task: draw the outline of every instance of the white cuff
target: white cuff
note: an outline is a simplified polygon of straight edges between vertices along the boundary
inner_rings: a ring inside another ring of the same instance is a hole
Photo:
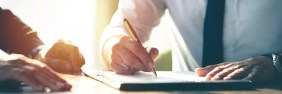
[[[33,59],[36,57],[40,50],[41,51],[44,47],[45,49],[46,45],[42,45],[38,46],[32,49],[30,53],[29,52],[28,57],[32,58]]]

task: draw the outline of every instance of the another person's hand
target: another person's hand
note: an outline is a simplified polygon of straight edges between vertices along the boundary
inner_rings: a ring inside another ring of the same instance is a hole
[[[84,57],[83,57],[78,48],[78,47],[73,44],[69,41],[64,40],[60,40],[54,44],[49,50],[46,54],[44,58],[43,59],[46,64],[53,69],[58,72],[67,73],[80,73],[82,72],[81,68],[85,63]]]
[[[235,62],[229,62],[213,65],[202,68],[199,68],[195,71],[198,76],[205,76],[206,80],[224,80],[241,79],[250,80],[254,82],[263,82],[271,80],[277,75],[277,72],[273,64],[271,59],[267,57],[263,56],[259,56],[257,57],[250,58],[248,59],[243,61]]]
[[[29,86],[31,86],[34,91],[44,91],[46,87],[51,89],[51,91],[62,91],[69,90],[71,89],[71,85],[63,79],[60,77],[52,70],[47,66],[44,64],[36,60],[28,58],[22,55],[18,54],[11,54],[7,60],[5,61],[0,61],[0,72],[1,76],[0,77],[0,81],[11,80],[16,80],[20,82],[22,82],[28,85]]]
[[[133,74],[136,72],[141,70],[142,71],[150,72],[155,67],[154,60],[158,55],[158,50],[155,48],[149,48],[145,49],[141,44],[131,39],[127,36],[115,36],[108,40],[106,44],[104,45],[103,50],[103,57],[104,61],[108,62],[109,64],[110,69],[117,73],[122,74]]]

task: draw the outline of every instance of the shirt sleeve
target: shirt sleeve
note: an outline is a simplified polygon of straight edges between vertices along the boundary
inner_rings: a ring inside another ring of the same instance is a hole
[[[102,54],[102,49],[105,42],[111,37],[118,35],[128,35],[123,24],[123,19],[126,18],[128,19],[136,32],[140,40],[143,42],[147,41],[149,38],[152,28],[158,25],[160,22],[161,17],[164,15],[166,7],[165,4],[164,0],[119,0],[119,5],[117,10],[113,16],[111,21],[110,23],[105,29],[101,38],[100,45],[100,54]]]
[[[31,51],[32,49],[37,47],[38,46],[43,45],[43,43],[38,37],[36,32],[32,31],[32,29],[24,23],[9,10],[2,10],[0,7],[0,34],[1,32],[0,45],[1,49],[7,52],[12,53],[22,54],[27,56]]]

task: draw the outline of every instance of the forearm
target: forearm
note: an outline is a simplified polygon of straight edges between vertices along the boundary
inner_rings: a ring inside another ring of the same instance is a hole
[[[38,37],[36,32],[32,31],[32,29],[21,21],[19,18],[14,15],[11,11],[7,10],[2,10],[2,9],[0,10],[1,14],[0,18],[1,20],[1,42],[2,40],[5,44],[6,45],[2,48],[6,51],[9,51],[9,53],[14,53],[23,54],[27,56],[33,48],[34,48],[38,46],[43,45],[43,43]]]

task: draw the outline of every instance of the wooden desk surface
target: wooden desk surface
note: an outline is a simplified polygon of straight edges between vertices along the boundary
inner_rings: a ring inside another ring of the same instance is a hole
[[[209,93],[216,94],[268,94],[282,94],[282,83],[275,83],[267,84],[258,88],[251,90],[229,90],[223,91],[225,90],[217,91],[173,91],[121,91],[110,87],[100,82],[87,77],[82,76],[64,75],[63,77],[70,82],[73,86],[74,87],[70,90],[72,91],[58,92],[51,92],[51,94],[211,94]],[[26,87],[23,87],[21,92],[17,92],[23,94],[28,94],[33,93],[30,88]],[[1,92],[0,90],[0,93],[8,93],[6,92]]]

